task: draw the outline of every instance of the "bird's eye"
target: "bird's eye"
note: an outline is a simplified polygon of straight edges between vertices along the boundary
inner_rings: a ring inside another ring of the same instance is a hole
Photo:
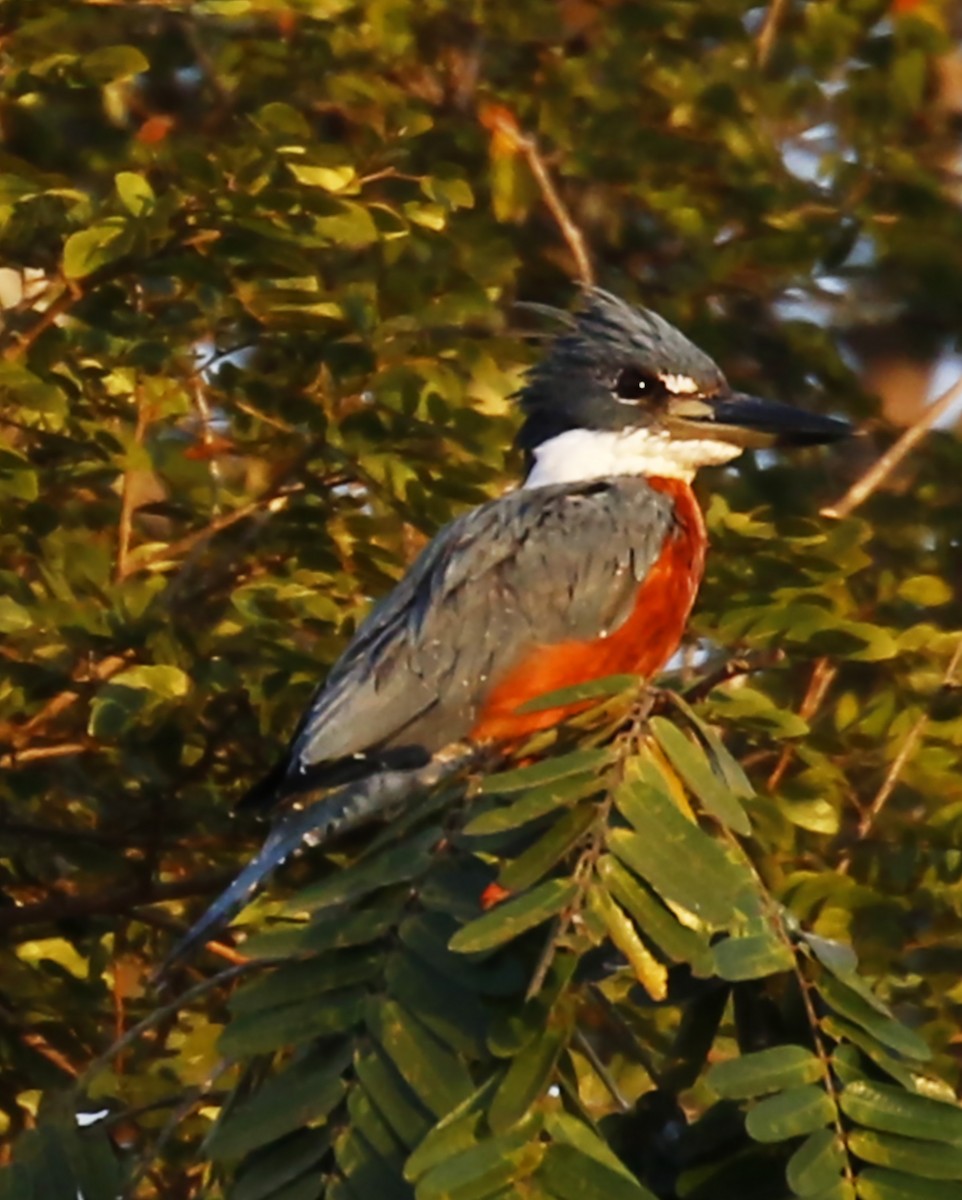
[[[622,369],[616,378],[613,389],[616,397],[627,404],[654,400],[665,395],[667,390],[663,382],[658,376],[646,373],[634,367],[627,367]]]

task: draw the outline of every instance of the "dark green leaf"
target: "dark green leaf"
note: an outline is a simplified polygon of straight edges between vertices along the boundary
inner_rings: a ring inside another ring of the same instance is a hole
[[[825,975],[819,988],[824,1000],[836,1013],[860,1026],[884,1045],[905,1056],[923,1061],[931,1055],[926,1044],[920,1036],[891,1017],[880,1012],[878,1004],[872,1004],[832,975]]]
[[[312,1051],[277,1074],[249,1099],[230,1112],[215,1126],[206,1143],[206,1151],[215,1159],[234,1159],[309,1124],[322,1124],[346,1092],[342,1076],[350,1061],[350,1052],[343,1048],[337,1051]]]
[[[392,999],[381,1002],[371,1000],[368,1007],[368,1023],[372,1034],[405,1081],[430,1111],[438,1117],[446,1115],[471,1093],[473,1086],[467,1068],[458,1057],[439,1043],[409,1011]]]
[[[483,794],[502,794],[525,790],[536,785],[548,783],[574,775],[587,774],[594,776],[611,763],[611,751],[606,749],[586,749],[547,759],[538,763],[489,776],[484,780],[481,790]]]
[[[465,827],[463,832],[470,836],[488,835],[519,827],[559,808],[569,806],[599,790],[599,781],[593,774],[563,779],[525,791],[519,799],[510,804],[493,808],[474,817]]]
[[[561,1200],[655,1200],[654,1196],[639,1182],[632,1179],[627,1171],[617,1171],[592,1156],[585,1154],[572,1144],[556,1143],[548,1147],[537,1175],[538,1182],[553,1196]]]
[[[369,859],[353,865],[348,869],[338,869],[317,884],[301,890],[288,904],[288,910],[310,911],[357,899],[373,891],[412,879],[423,873],[431,862],[435,848],[442,836],[442,832],[437,826],[419,831],[399,844],[387,849]]]
[[[527,930],[542,923],[563,910],[574,900],[578,891],[577,885],[563,879],[554,879],[546,881],[523,895],[503,902],[487,913],[466,925],[453,936],[450,942],[451,949],[463,953],[488,950],[512,940]]]
[[[514,1181],[527,1176],[536,1168],[543,1152],[528,1125],[499,1137],[491,1137],[452,1155],[446,1160],[431,1168],[418,1179],[417,1200],[482,1200]]]
[[[569,1036],[569,1030],[549,1027],[537,1038],[527,1044],[513,1060],[492,1101],[488,1114],[489,1125],[495,1134],[505,1133],[525,1118],[539,1099],[543,1097],[553,1078],[556,1065]]]
[[[364,1010],[365,992],[358,988],[331,992],[271,1008],[262,1008],[239,1015],[232,1021],[221,1036],[219,1045],[222,1055],[235,1058],[262,1053],[317,1038],[344,1032],[360,1021]]]
[[[580,840],[596,821],[598,816],[595,806],[585,804],[561,815],[548,830],[517,858],[505,864],[499,875],[498,882],[510,892],[521,892],[535,884],[577,845]]]

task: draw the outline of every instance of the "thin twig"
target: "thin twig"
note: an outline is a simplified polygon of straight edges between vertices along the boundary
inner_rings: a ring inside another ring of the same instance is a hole
[[[18,751],[29,741],[32,735],[43,729],[77,701],[80,697],[80,691],[68,688],[53,697],[36,713],[20,726],[9,722],[0,726],[0,736]],[[86,666],[75,673],[74,680],[78,683],[103,683],[116,674],[132,661],[133,653],[127,652],[120,655],[111,655],[92,666]]]
[[[260,497],[212,520],[205,526],[188,534],[181,538],[137,559],[135,569],[143,569],[183,556],[214,535],[264,509],[276,513],[285,507],[294,492],[303,490],[303,484],[289,486],[285,492],[278,494],[272,490]]]
[[[6,361],[13,361],[23,356],[40,336],[73,306],[82,296],[82,290],[75,285],[65,285],[60,293],[40,314],[37,320],[24,332],[12,331],[10,339],[2,352],[2,358]],[[39,311],[35,304],[33,311]]]
[[[766,12],[757,40],[757,65],[761,71],[768,65],[779,28],[786,11],[788,0],[773,0]]]
[[[926,711],[919,715],[905,736],[873,801],[863,813],[857,826],[856,841],[864,841],[870,834],[875,822],[890,798],[906,765],[913,755],[931,719],[930,713]],[[951,657],[941,680],[941,688],[951,687],[955,682],[955,677],[962,660],[962,638],[960,638]],[[836,869],[843,875],[850,869],[852,858],[851,846],[844,853]]]
[[[510,110],[499,105],[490,105],[482,114],[482,120],[487,127],[502,137],[507,145],[523,154],[538,185],[544,201],[552,215],[575,261],[579,281],[586,286],[592,286],[596,280],[584,236],[570,214],[555,185],[534,138],[523,133]]]
[[[829,658],[822,656],[815,662],[806,692],[799,709],[799,716],[808,723],[812,719],[820,707],[831,685],[838,673],[838,667],[830,662]],[[774,791],[782,780],[794,756],[795,748],[793,744],[789,744],[784,747],[767,783],[768,792]]]
[[[197,878],[176,880],[122,888],[110,893],[68,895],[57,893],[36,903],[0,908],[0,932],[18,928],[45,924],[71,918],[103,916],[120,913],[135,913],[143,905],[208,895],[221,890],[233,877],[236,872],[233,867]]]
[[[840,518],[847,516],[867,499],[885,480],[922,439],[925,434],[962,398],[962,376],[955,383],[922,412],[918,418],[886,452],[848,490],[838,502],[821,510],[822,516]]]
[[[122,581],[127,577],[133,513],[135,508],[136,490],[133,485],[134,472],[138,472],[137,467],[129,464],[124,471],[121,488],[121,508],[118,526],[117,551],[114,576],[116,582]],[[134,385],[133,398],[136,409],[136,419],[134,433],[134,446],[141,447],[146,429],[146,405],[144,401],[142,380],[138,372]]]
[[[570,215],[553,182],[535,141],[530,137],[523,137],[520,143],[520,147],[538,184],[545,202],[556,222],[575,260],[580,282],[586,286],[592,286],[596,280],[583,234]]]
[[[153,1010],[87,1066],[75,1085],[75,1091],[82,1094],[97,1075],[111,1064],[116,1057],[151,1029],[161,1024],[197,999],[248,971],[271,967],[285,960],[276,958],[250,959],[243,963],[234,965],[198,983],[177,997]]]
[[[202,1083],[191,1088],[170,1114],[150,1150],[143,1155],[132,1172],[121,1194],[121,1200],[133,1200],[142,1181],[147,1174],[152,1164],[160,1158],[165,1148],[186,1116],[206,1098],[210,1097],[218,1080],[235,1065],[232,1060],[225,1059],[218,1062]]]
[[[616,1104],[622,1112],[629,1112],[632,1106],[620,1090],[615,1079],[602,1060],[597,1052],[581,1029],[576,1027],[572,1039],[573,1043],[587,1059]]]
[[[90,748],[89,744],[84,742],[63,742],[52,745],[32,747],[0,755],[0,769],[5,771],[21,769],[33,763],[77,755],[85,752]]]

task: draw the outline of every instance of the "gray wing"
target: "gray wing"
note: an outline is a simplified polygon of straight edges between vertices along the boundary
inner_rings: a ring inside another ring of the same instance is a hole
[[[519,490],[467,513],[444,528],[426,548],[397,587],[371,612],[311,703],[291,743],[285,774],[290,783],[322,764],[375,757],[383,751],[413,749],[429,755],[471,732],[485,693],[478,681],[495,680],[531,649],[570,639],[590,639],[617,628],[630,613],[637,587],[655,561],[675,517],[671,500],[638,479]]]

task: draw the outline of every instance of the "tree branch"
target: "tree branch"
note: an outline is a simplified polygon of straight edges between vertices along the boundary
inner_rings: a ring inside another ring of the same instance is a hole
[[[903,434],[844,495],[836,504],[821,509],[822,516],[840,518],[847,516],[873,494],[932,427],[962,399],[962,376],[956,382],[922,412],[916,421]]]
[[[144,905],[207,895],[218,892],[236,875],[236,868],[229,868],[202,876],[167,882],[147,882],[104,893],[69,895],[59,893],[39,902],[0,909],[0,932],[20,928],[52,923],[67,919],[79,919],[125,913],[137,916],[137,910]]]

